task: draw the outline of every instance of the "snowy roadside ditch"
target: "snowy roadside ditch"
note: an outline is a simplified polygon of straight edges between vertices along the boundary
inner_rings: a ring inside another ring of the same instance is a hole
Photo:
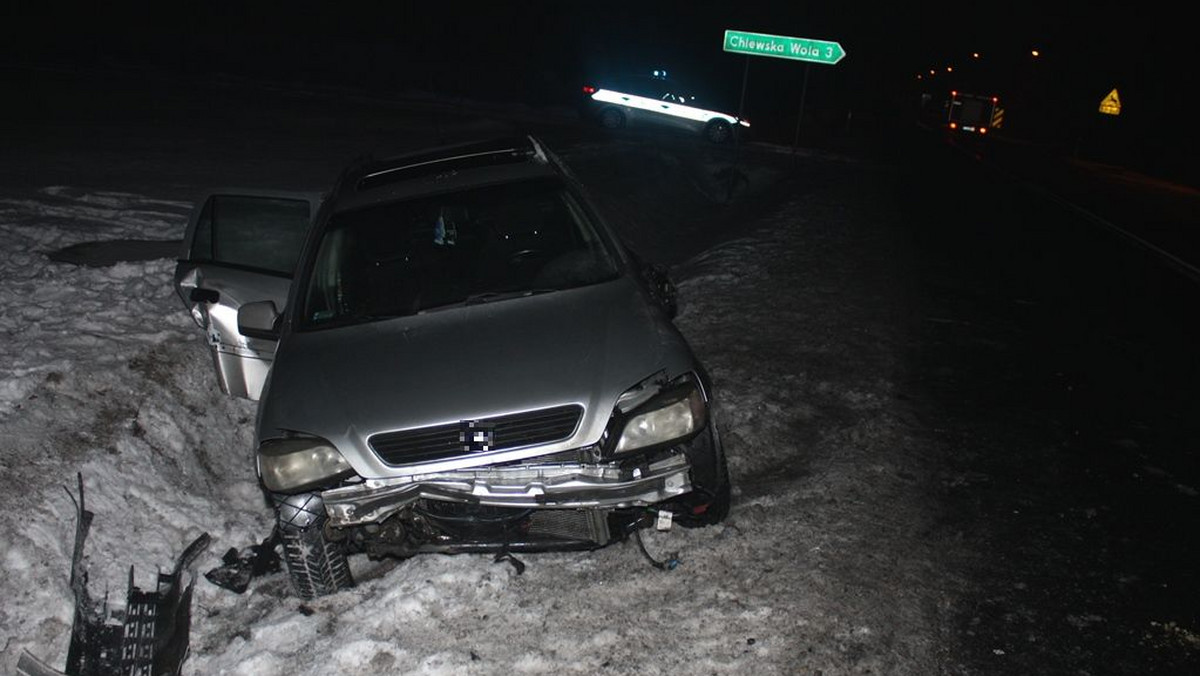
[[[204,530],[223,541],[259,527],[258,491],[248,470],[252,407],[220,396],[206,360],[204,347],[171,286],[172,260],[124,262],[108,267],[83,267],[50,261],[46,253],[82,242],[128,238],[163,240],[179,237],[191,205],[130,194],[49,187],[30,200],[0,200],[0,353],[0,429],[3,435],[0,464],[7,488],[0,500],[9,518],[0,523],[5,573],[0,621],[0,640],[7,672],[12,670],[22,648],[61,668],[69,639],[74,604],[68,580],[76,518],[74,505],[64,489],[74,489],[77,471],[84,477],[88,509],[96,514],[86,548],[92,595],[123,603],[130,565],[135,566],[135,584],[152,590],[158,567],[168,569],[183,547]]]
[[[304,604],[289,595],[283,574],[260,579],[241,597],[197,580],[186,674],[475,673],[675,673],[681,664],[704,673],[933,673],[938,655],[942,575],[921,497],[922,460],[906,413],[895,398],[900,372],[893,286],[887,276],[888,243],[879,237],[883,209],[855,205],[845,196],[816,195],[784,206],[735,238],[675,267],[681,301],[680,326],[714,376],[735,487],[734,510],[723,526],[650,535],[646,545],[655,553],[680,551],[682,564],[672,572],[653,569],[628,542],[594,552],[528,555],[523,576],[483,555],[423,555],[406,561],[354,562],[358,588]],[[196,565],[199,572],[214,566],[225,549],[258,541],[270,528],[254,479],[251,450],[252,405],[220,395],[201,338],[171,290],[172,261],[158,260],[91,269],[50,262],[43,252],[92,238],[178,238],[187,208],[142,197],[55,189],[32,201],[0,201],[0,263],[4,364],[0,379],[0,461],[10,489],[0,500],[11,516],[0,525],[5,544],[0,640],[7,669],[26,648],[57,666],[65,656],[73,607],[68,578],[74,509],[64,490],[81,471],[96,518],[86,552],[93,592],[121,599],[131,564],[144,586],[202,531],[215,540]]]

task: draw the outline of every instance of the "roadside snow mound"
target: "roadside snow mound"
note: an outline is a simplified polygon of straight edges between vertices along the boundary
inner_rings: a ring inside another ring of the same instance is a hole
[[[86,268],[50,262],[44,252],[84,240],[117,237],[180,237],[190,205],[113,192],[91,193],[62,186],[41,190],[39,200],[0,200],[0,360],[0,466],[10,489],[0,496],[0,504],[11,518],[0,521],[0,541],[5,542],[0,634],[6,664],[12,665],[23,647],[53,664],[63,663],[73,611],[69,571],[75,523],[74,507],[64,488],[74,489],[76,471],[83,474],[89,509],[97,515],[86,546],[92,593],[122,598],[131,564],[136,566],[137,584],[152,589],[157,567],[169,567],[187,543],[208,530],[222,547],[261,533],[263,515],[250,457],[252,406],[220,396],[201,338],[171,288],[173,260],[120,263],[108,268]]]

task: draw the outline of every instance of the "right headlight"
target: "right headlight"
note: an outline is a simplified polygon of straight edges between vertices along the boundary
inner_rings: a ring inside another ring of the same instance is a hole
[[[617,454],[679,442],[692,436],[704,428],[707,423],[707,404],[696,380],[690,375],[676,381],[625,416],[613,452]]]
[[[336,479],[351,476],[354,471],[341,454],[329,441],[316,437],[299,437],[263,441],[258,448],[258,463],[260,476],[265,487],[272,492],[283,493],[293,493],[319,487]]]

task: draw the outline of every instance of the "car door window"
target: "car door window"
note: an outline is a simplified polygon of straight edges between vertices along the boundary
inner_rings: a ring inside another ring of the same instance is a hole
[[[617,86],[619,91],[623,93],[658,100],[665,93],[665,89],[660,81],[650,78],[632,77],[618,81]]]
[[[208,200],[197,223],[191,253],[191,259],[288,275],[292,275],[310,220],[310,203],[301,199],[251,197],[231,195],[215,195]]]

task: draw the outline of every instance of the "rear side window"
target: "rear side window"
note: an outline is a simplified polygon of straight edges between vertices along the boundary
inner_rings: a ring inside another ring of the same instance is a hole
[[[623,93],[626,93],[653,99],[661,99],[667,92],[667,86],[663,81],[651,78],[641,77],[627,79],[621,83]]]
[[[302,244],[310,222],[310,204],[307,200],[226,195],[215,195],[208,200],[196,225],[190,257],[195,261],[212,262],[289,275],[293,273]]]

